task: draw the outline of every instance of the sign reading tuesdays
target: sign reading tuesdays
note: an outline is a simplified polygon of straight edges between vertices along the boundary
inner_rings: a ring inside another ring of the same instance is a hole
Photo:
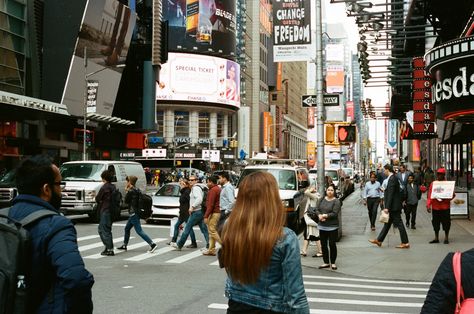
[[[273,3],[273,39],[274,49],[273,56],[275,62],[310,61],[311,57],[311,53],[310,49],[311,43],[311,25],[310,0],[275,0]]]

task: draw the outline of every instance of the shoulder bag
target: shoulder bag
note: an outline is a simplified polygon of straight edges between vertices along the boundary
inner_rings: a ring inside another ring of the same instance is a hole
[[[379,221],[379,222],[384,223],[388,223],[390,216],[389,218],[389,213],[386,213],[383,209],[380,214]]]
[[[464,293],[462,288],[461,279],[461,252],[458,251],[453,254],[453,270],[455,278],[456,284],[456,301],[455,314],[465,314],[474,313],[474,298],[470,298],[464,299]]]

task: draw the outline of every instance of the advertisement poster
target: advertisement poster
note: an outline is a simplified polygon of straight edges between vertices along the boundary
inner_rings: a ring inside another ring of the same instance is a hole
[[[235,55],[236,43],[236,0],[180,0],[168,1],[163,1],[163,20],[168,21],[169,25],[169,51],[182,52],[191,52],[215,55],[217,54],[224,57],[230,57]]]
[[[274,62],[309,61],[311,58],[311,25],[310,0],[287,0],[283,1],[279,0],[273,2],[273,40],[274,48],[273,52]]]
[[[202,55],[174,53],[169,53],[168,62],[162,65],[160,73],[160,77],[156,87],[156,99],[159,101],[166,101],[170,100],[181,101],[202,102],[224,104],[234,107],[240,107],[240,66],[236,63],[226,59]]]
[[[83,116],[85,76],[89,79],[97,81],[102,93],[97,94],[96,105],[96,112],[105,115],[112,115],[113,108],[120,83],[122,68],[118,66],[125,63],[136,19],[136,14],[131,12],[130,8],[115,0],[98,0],[87,2],[82,24],[78,36],[61,103],[66,104],[71,115]],[[87,48],[87,67],[84,66],[84,48]]]
[[[451,199],[453,196],[455,185],[455,181],[433,181],[432,186],[433,184],[432,188],[431,199]]]
[[[326,89],[327,93],[343,93],[344,91],[344,67],[342,66],[338,66],[335,65],[331,66],[327,66],[326,79]]]
[[[456,192],[455,198],[450,202],[451,209],[450,211],[451,215],[467,215],[468,213],[468,208],[469,204],[468,203],[468,192]]]

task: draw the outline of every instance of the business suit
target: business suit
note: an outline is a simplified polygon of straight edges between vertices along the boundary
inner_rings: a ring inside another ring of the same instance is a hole
[[[416,183],[413,182],[412,184],[408,183],[406,187],[406,206],[405,210],[406,222],[407,227],[409,226],[410,218],[411,215],[411,228],[415,230],[416,219],[416,215],[418,203],[421,197],[421,191],[419,187]]]
[[[409,243],[407,234],[401,217],[402,201],[402,197],[400,191],[400,184],[398,179],[395,175],[391,174],[388,181],[387,187],[384,193],[384,208],[388,209],[390,217],[388,223],[386,223],[377,238],[377,242],[383,242],[390,229],[392,224],[398,228],[400,235],[402,244],[407,244]]]

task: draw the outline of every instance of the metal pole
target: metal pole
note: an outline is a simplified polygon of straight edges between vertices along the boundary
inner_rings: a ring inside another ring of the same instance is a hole
[[[86,148],[87,120],[87,48],[85,45],[84,50],[84,85],[85,83],[84,91],[84,95],[83,116],[83,158],[82,158],[84,161],[87,160]]]
[[[317,111],[316,115],[317,131],[317,159],[318,177],[317,175],[318,190],[321,196],[324,196],[325,186],[324,182],[325,172],[324,132],[324,126],[323,87],[323,83],[322,78],[323,78],[322,55],[322,13],[321,0],[316,0],[315,6],[316,10],[316,80]]]

